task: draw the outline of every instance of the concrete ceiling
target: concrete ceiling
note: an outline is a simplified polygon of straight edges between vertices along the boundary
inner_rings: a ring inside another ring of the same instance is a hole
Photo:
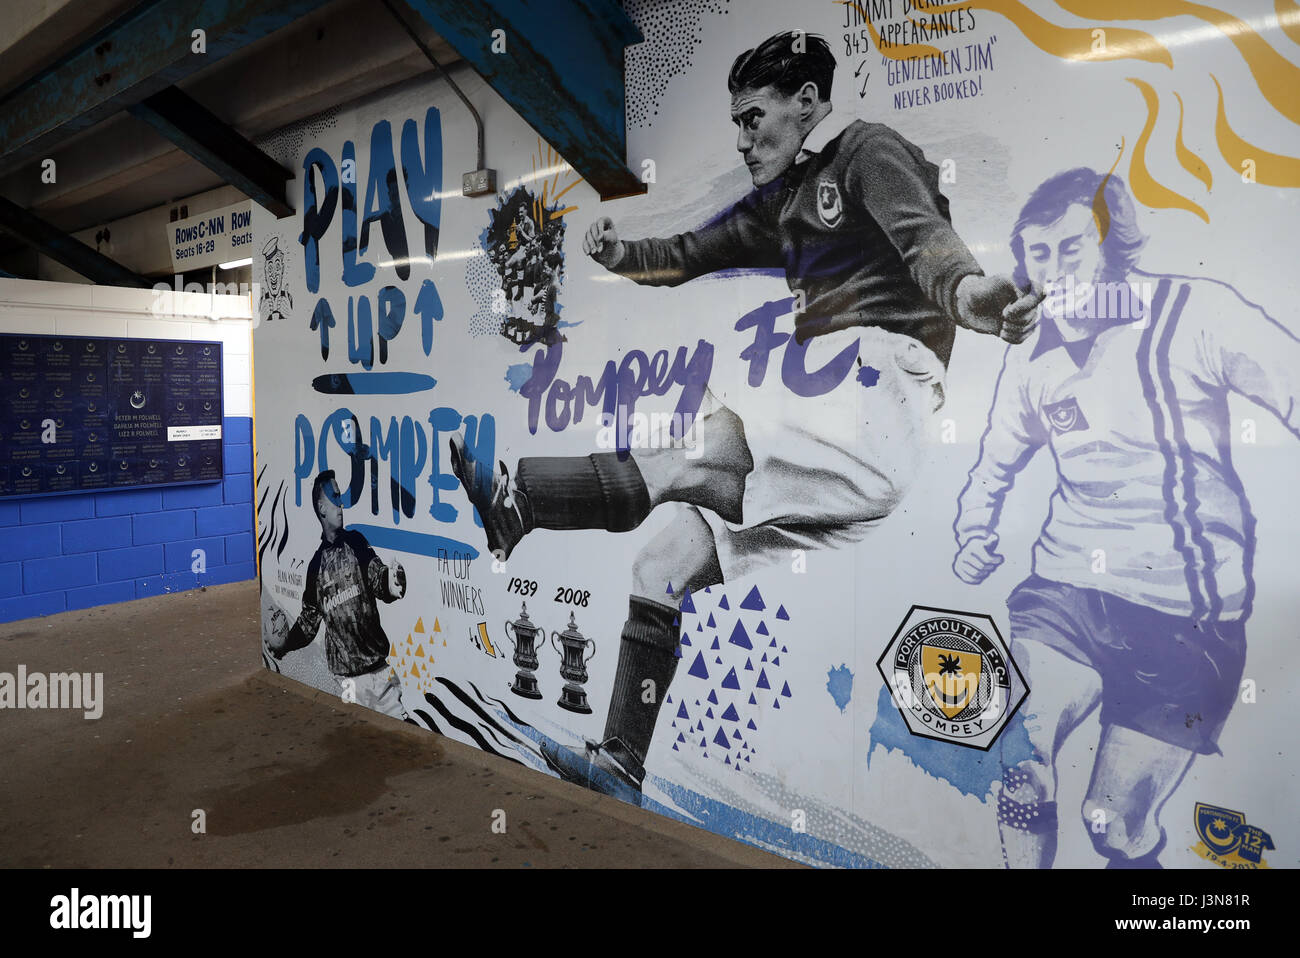
[[[224,122],[251,140],[295,121],[434,69],[403,28],[377,0],[336,0],[176,84]],[[123,111],[63,141],[48,154],[56,161],[57,182],[42,184],[40,161],[28,161],[0,178],[0,195],[69,234],[221,186],[221,178]],[[116,19],[139,5],[141,0],[3,0],[0,23],[0,90],[8,91],[60,60]],[[460,59],[453,49],[416,17],[405,16],[444,66]],[[20,247],[13,239],[0,233],[0,255]]]

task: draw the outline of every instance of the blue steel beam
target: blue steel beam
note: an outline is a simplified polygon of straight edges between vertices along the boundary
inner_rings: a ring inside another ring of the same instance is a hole
[[[150,96],[324,5],[330,0],[147,0],[101,32],[64,60],[32,78],[0,101],[0,172],[6,172],[30,158],[44,155],[58,142]],[[193,30],[205,30],[206,53],[193,53]]]
[[[641,41],[642,36],[615,0],[493,0],[471,4],[460,0],[405,0],[407,6],[437,32],[605,199],[645,192],[645,186],[626,164],[625,93],[623,63],[624,47]],[[505,53],[493,53],[494,30],[504,30]]]
[[[286,182],[293,175],[196,101],[175,87],[170,87],[127,109],[133,115],[147,123],[181,149],[281,219],[295,212],[286,200]]]
[[[147,279],[133,272],[8,200],[0,196],[0,230],[10,233],[18,239],[97,284],[130,287],[150,288],[153,284]]]

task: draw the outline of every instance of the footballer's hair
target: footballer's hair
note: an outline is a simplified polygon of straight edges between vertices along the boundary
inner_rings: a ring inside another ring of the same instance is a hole
[[[1088,168],[1081,167],[1068,170],[1049,178],[1035,189],[1021,210],[1011,236],[1011,246],[1016,262],[1013,279],[1023,289],[1029,281],[1024,255],[1023,230],[1029,226],[1048,226],[1059,220],[1071,205],[1078,204],[1091,209],[1105,235],[1100,245],[1103,259],[1102,281],[1120,282],[1136,264],[1139,255],[1147,240],[1137,225],[1135,209],[1124,182],[1118,175],[1100,173]]]
[[[327,495],[326,487],[330,482],[335,481],[335,471],[331,469],[320,472],[315,479],[312,488],[312,506],[318,518],[321,516],[321,510],[319,504],[321,498]]]
[[[741,90],[756,89],[771,85],[784,96],[791,96],[809,82],[814,82],[821,100],[830,101],[833,76],[836,64],[834,56],[828,44],[821,36],[800,31],[787,31],[770,37],[757,46],[739,55],[734,62],[728,77],[728,88],[733,95]]]

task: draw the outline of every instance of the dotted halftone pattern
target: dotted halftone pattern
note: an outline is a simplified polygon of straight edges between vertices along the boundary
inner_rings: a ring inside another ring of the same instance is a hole
[[[484,254],[474,256],[468,259],[466,267],[466,288],[478,307],[469,319],[469,331],[473,337],[496,335],[500,330],[502,315],[492,309],[493,290],[502,288],[500,276],[488,256]]]
[[[772,809],[792,810],[798,808],[804,811],[806,832],[887,868],[934,868],[938,865],[923,852],[905,840],[851,813],[835,807],[824,801],[801,793],[770,774],[755,772],[749,774],[750,788],[756,788],[765,801],[755,802],[739,792],[730,780],[699,773],[699,785],[704,793],[740,811],[775,821]],[[823,863],[783,846],[769,845],[750,836],[735,836],[786,857],[812,865]]]
[[[658,113],[658,105],[672,77],[685,73],[692,65],[695,52],[702,38],[702,25],[707,15],[729,15],[730,0],[625,0],[624,6],[627,13],[640,29],[646,40],[626,49],[625,70],[627,95],[626,116],[629,123],[638,127],[652,125]]]
[[[292,166],[296,161],[306,138],[315,138],[336,126],[339,113],[339,107],[332,107],[261,137],[254,139],[254,144],[280,163]]]

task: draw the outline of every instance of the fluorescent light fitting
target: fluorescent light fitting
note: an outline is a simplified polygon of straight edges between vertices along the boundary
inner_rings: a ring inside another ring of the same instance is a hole
[[[252,263],[252,257],[219,264],[219,268],[225,270],[229,270],[245,266],[250,266]]]

